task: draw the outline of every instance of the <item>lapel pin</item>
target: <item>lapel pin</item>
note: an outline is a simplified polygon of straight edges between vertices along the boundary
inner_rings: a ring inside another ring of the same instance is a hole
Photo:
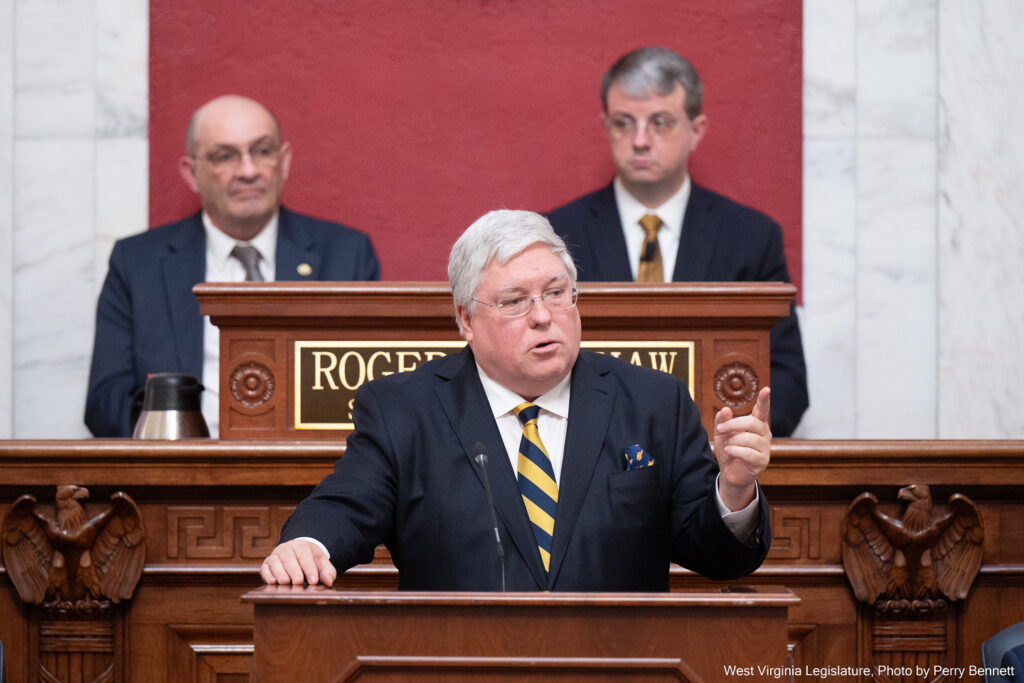
[[[297,273],[301,276],[306,277],[312,274],[312,268],[310,264],[304,262],[297,265]]]

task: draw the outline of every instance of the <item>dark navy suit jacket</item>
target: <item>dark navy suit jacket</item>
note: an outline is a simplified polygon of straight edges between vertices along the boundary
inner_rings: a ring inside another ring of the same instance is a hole
[[[391,375],[366,384],[357,393],[354,406],[355,430],[335,468],[298,507],[282,529],[282,541],[307,536],[324,542],[338,571],[370,561],[377,544],[386,544],[399,571],[399,587],[408,590],[501,590],[501,571],[481,470],[473,459],[475,442],[482,442],[489,455],[488,472],[504,554],[507,591],[668,591],[670,562],[676,562],[715,579],[742,577],[760,565],[770,544],[769,509],[762,491],[760,504],[761,524],[751,545],[741,544],[722,522],[712,489],[718,469],[686,384],[668,374],[633,366],[612,357],[581,351],[572,373],[570,406],[549,574],[545,575],[517,481],[484,392],[471,350],[457,354],[432,361],[412,372]],[[654,456],[654,466],[626,471],[624,452],[637,443]]]
[[[714,282],[747,281],[790,282],[780,226],[767,216],[699,186],[693,183],[682,226],[682,233],[672,281]],[[566,242],[579,270],[579,281],[629,281],[633,278],[613,189],[610,185],[551,212],[549,218],[554,228]],[[771,330],[771,426],[774,436],[791,436],[808,405],[806,369],[795,305],[791,305],[791,313]]]
[[[203,324],[193,286],[205,280],[206,236],[199,214],[119,241],[114,246],[97,308],[96,329],[84,422],[95,436],[131,436],[130,414],[134,391],[144,386],[148,374],[160,372],[183,372],[201,380],[203,359]],[[379,280],[379,262],[367,234],[280,208],[275,270],[277,280]],[[301,263],[310,265],[310,275],[300,275],[296,270]]]

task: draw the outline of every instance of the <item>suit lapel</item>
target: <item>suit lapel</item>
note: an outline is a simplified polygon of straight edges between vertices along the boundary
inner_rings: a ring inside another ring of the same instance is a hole
[[[502,523],[512,544],[524,559],[539,587],[545,586],[547,582],[515,473],[510,466],[506,451],[478,375],[473,354],[467,347],[457,358],[463,360],[443,367],[441,376],[449,381],[439,385],[435,393],[467,457],[483,488],[483,476],[478,465],[473,460],[475,443],[479,441],[486,447],[488,455],[488,476],[492,491],[496,514]]]
[[[684,215],[681,238],[673,274],[673,281],[706,281],[709,267],[717,238],[717,220],[711,210],[709,194],[702,188],[694,184],[691,188],[691,194]]]
[[[275,278],[280,281],[293,280],[312,281],[322,279],[321,256],[315,240],[303,226],[301,217],[282,207],[279,213],[279,223],[275,262]]]
[[[620,218],[612,187],[611,184],[594,196],[590,209],[591,223],[588,229],[593,237],[588,242],[593,252],[590,261],[597,272],[580,274],[580,279],[588,281],[631,281],[633,277]]]
[[[595,372],[588,362],[586,352],[581,351],[573,371],[568,425],[560,483],[549,576],[549,587],[554,584],[592,479],[610,421],[615,400],[614,386],[604,377]]]
[[[177,358],[182,372],[193,376],[201,381],[203,352],[203,319],[198,313],[198,302],[192,291],[193,286],[205,280],[206,239],[200,215],[196,213],[167,246],[167,253],[162,262],[165,291],[175,336]]]

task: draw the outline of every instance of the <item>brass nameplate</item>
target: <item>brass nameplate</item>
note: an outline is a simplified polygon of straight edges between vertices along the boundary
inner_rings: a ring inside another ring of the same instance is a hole
[[[399,372],[408,372],[433,359],[461,351],[465,346],[465,341],[295,341],[295,368],[295,430],[323,429],[351,431],[354,427],[352,420],[352,408],[356,390],[365,382]],[[581,346],[589,350],[612,355],[632,364],[656,369],[677,376],[687,384],[690,394],[694,397],[694,342],[648,341],[582,341]]]

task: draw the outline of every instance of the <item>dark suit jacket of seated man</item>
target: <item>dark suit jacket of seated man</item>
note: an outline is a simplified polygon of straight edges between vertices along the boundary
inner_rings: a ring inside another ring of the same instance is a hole
[[[779,225],[762,213],[740,205],[691,182],[687,162],[708,131],[708,115],[702,112],[702,81],[691,63],[679,54],[665,47],[642,47],[623,55],[606,71],[601,84],[602,116],[616,173],[613,183],[549,213],[550,222],[566,243],[578,266],[580,281],[626,281],[649,278],[658,281],[790,282]],[[780,320],[770,333],[771,428],[775,436],[791,436],[809,404],[805,364],[795,305],[791,305],[789,316]],[[641,222],[648,215],[656,218],[655,239],[649,241]],[[674,268],[662,268],[662,258],[675,261]]]
[[[671,280],[678,282],[791,282],[784,254],[782,233],[779,225],[763,213],[741,205],[693,183],[683,219],[681,238]],[[632,281],[633,277],[613,189],[609,185],[551,212],[548,216],[555,230],[565,241],[578,267],[580,282]],[[805,361],[795,304],[791,304],[789,316],[780,319],[770,332],[771,355],[770,364],[772,395],[771,427],[774,436],[791,436],[809,404]]]
[[[768,504],[755,479],[768,463],[767,388],[763,389],[753,414],[735,419],[727,408],[716,417],[716,460],[685,382],[665,373],[637,367],[612,357],[579,350],[579,314],[563,287],[572,287],[576,269],[567,267],[564,246],[541,216],[527,212],[494,211],[478,220],[466,233],[504,230],[525,242],[511,246],[519,252],[473,260],[455,257],[466,235],[457,242],[449,265],[460,325],[470,346],[460,353],[432,361],[413,371],[374,380],[357,391],[353,415],[355,428],[335,469],[298,507],[282,529],[282,542],[265,561],[260,574],[269,583],[332,583],[336,572],[371,560],[376,545],[386,544],[399,571],[399,588],[409,590],[612,591],[668,591],[670,561],[719,580],[752,573],[766,555],[770,540]],[[512,419],[512,443],[524,433],[510,413],[519,401],[535,401],[542,407],[541,418],[563,426],[564,442],[560,460],[556,510],[549,542],[550,564],[545,572],[542,537],[528,509],[504,420]],[[499,560],[482,467],[475,461],[479,443],[490,456],[486,468],[505,557]],[[654,460],[643,467],[630,467],[624,455],[637,444]],[[724,517],[744,514],[751,523],[741,539]],[[457,283],[474,265],[481,266],[485,285]],[[565,387],[563,415],[545,413]],[[734,504],[726,502],[726,489],[734,485],[745,492]],[[502,318],[502,307],[512,302],[527,310]],[[493,404],[494,388],[509,395]],[[330,562],[308,539],[329,552]]]
[[[144,386],[149,373],[180,372],[202,379],[203,373],[203,321],[192,287],[206,279],[206,236],[199,212],[189,218],[117,241],[111,254],[108,273],[98,301],[95,340],[84,421],[95,436],[131,437],[130,415],[134,392]],[[280,208],[275,263],[276,280],[323,281],[346,280],[380,280],[379,263],[368,235],[353,229]]]

